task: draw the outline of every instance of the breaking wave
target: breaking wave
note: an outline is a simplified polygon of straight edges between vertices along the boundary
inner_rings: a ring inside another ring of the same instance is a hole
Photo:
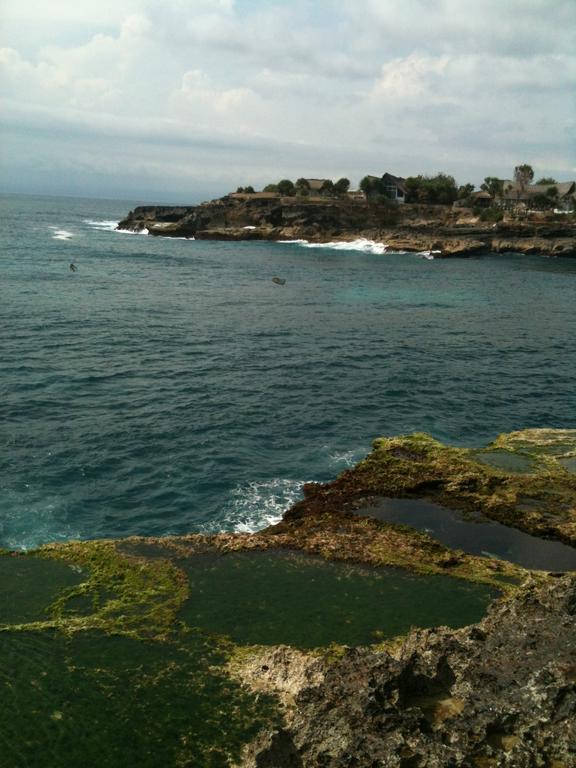
[[[232,491],[231,496],[223,515],[207,526],[206,530],[212,532],[226,530],[242,533],[249,533],[257,531],[279,522],[284,512],[303,497],[302,486],[307,481],[277,478],[268,481],[254,482],[238,486]]]
[[[383,243],[378,242],[364,238],[359,238],[352,241],[336,241],[324,243],[311,243],[304,239],[280,241],[289,244],[296,244],[308,248],[320,248],[347,251],[355,251],[365,253],[381,255],[387,252],[387,245]]]
[[[141,229],[143,230],[136,231],[125,229],[115,229],[114,231],[118,232],[118,233],[134,235],[148,235],[150,231],[146,228]]]
[[[53,232],[52,239],[63,240],[67,240],[71,239],[74,235],[70,232],[66,230],[55,227],[49,227]]]
[[[97,220],[85,219],[83,222],[93,229],[103,231],[115,231],[118,225],[118,221],[106,220]]]

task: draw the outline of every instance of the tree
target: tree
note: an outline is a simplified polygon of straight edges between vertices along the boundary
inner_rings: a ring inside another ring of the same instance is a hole
[[[294,196],[296,192],[295,184],[290,180],[284,179],[277,184],[277,189],[280,194],[284,196]]]
[[[383,182],[380,178],[369,176],[365,176],[361,181],[359,186],[361,190],[365,194],[367,198],[375,197],[377,195],[385,193]]]
[[[254,194],[255,192],[254,187],[250,185],[244,188],[244,193],[247,194]]]
[[[335,192],[335,187],[334,183],[330,180],[327,180],[321,185],[320,192],[324,195],[332,196]]]
[[[348,192],[350,185],[349,179],[343,177],[338,180],[334,185],[334,189],[337,194],[342,195],[346,194]]]
[[[490,177],[485,177],[484,182],[481,186],[481,190],[486,191],[494,198],[501,197],[503,192],[503,181],[496,177],[492,177],[488,176]]]
[[[557,205],[558,201],[559,193],[557,186],[550,186],[546,191],[545,195],[550,204],[550,207]]]
[[[452,176],[443,173],[439,173],[433,177],[420,175],[413,177],[408,177],[405,183],[407,195],[407,202],[413,202],[443,205],[450,205],[457,199],[458,191],[455,180]]]
[[[295,182],[295,187],[299,190],[309,190],[310,186],[308,180],[304,178],[300,178]]]
[[[554,185],[558,183],[554,178],[550,177],[543,177],[536,182],[536,185]]]
[[[278,190],[278,185],[274,184],[269,184],[264,187],[263,191],[265,192],[272,193],[276,193],[280,190]]]
[[[519,184],[522,189],[525,189],[532,181],[534,177],[534,172],[532,167],[528,164],[524,164],[515,167],[514,172],[514,180]]]
[[[458,199],[465,199],[469,198],[474,191],[475,185],[470,183],[466,183],[468,184],[463,185],[458,188]]]
[[[239,186],[236,191],[236,194],[244,193],[244,191],[245,191],[243,187]]]

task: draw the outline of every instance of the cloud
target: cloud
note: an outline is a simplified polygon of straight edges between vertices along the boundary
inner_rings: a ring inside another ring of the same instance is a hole
[[[386,168],[404,174],[442,170],[479,182],[486,174],[506,174],[516,162],[538,162],[538,172],[567,176],[572,170],[576,60],[572,43],[576,6],[572,0],[557,0],[553,6],[543,0],[478,0],[473,4],[452,0],[291,0],[147,0],[123,0],[100,7],[84,0],[58,2],[53,18],[37,0],[7,0],[8,46],[0,50],[5,154],[17,165],[24,135],[29,159],[25,172],[32,179],[34,166],[63,167],[62,185],[74,166],[71,143],[89,185],[91,156],[115,157],[110,174],[139,167],[147,180],[165,175],[175,189],[188,183],[191,166],[206,179],[229,184],[272,179],[279,175],[344,174],[354,179]],[[27,31],[36,23],[35,13],[55,32],[37,44]],[[177,164],[178,151],[187,161]]]

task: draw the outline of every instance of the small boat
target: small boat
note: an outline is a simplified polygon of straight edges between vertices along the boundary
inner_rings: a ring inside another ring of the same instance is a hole
[[[285,279],[278,277],[274,276],[276,277],[272,277],[272,282],[278,285],[282,285],[281,286],[285,285],[286,281]]]

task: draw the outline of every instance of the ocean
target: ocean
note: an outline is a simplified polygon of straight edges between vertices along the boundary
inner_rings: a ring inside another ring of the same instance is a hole
[[[375,437],[422,430],[455,445],[481,446],[502,431],[531,427],[576,427],[576,261],[512,255],[429,261],[416,254],[388,253],[374,245],[308,247],[303,243],[232,243],[156,238],[113,231],[116,224],[137,202],[0,195],[3,227],[0,236],[0,546],[25,549],[48,541],[225,530],[253,531],[272,523],[299,497],[303,482],[329,480],[365,455]]]

